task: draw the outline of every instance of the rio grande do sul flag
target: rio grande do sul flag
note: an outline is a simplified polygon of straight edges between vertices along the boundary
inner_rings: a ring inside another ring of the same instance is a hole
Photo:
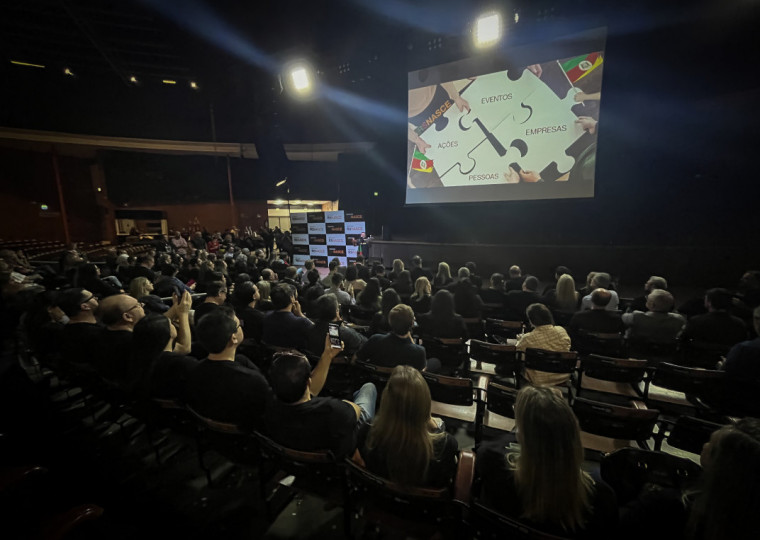
[[[411,168],[414,170],[424,172],[433,172],[433,161],[417,150],[415,148],[414,155],[412,161]]]
[[[562,69],[566,72],[567,76],[571,83],[574,83],[592,71],[601,64],[603,60],[600,52],[596,52],[586,55],[578,56],[567,60],[561,63]]]

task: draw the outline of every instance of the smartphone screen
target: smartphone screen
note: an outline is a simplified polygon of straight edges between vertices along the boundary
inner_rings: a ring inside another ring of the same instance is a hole
[[[328,328],[330,343],[332,348],[342,348],[340,337],[339,329],[339,325],[335,323],[330,323]]]

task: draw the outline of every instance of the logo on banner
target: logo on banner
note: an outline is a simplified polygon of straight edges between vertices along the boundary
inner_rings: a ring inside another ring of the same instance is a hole
[[[327,245],[309,245],[309,254],[313,257],[327,257]]]
[[[358,255],[358,246],[354,246],[350,245],[346,247],[346,252],[347,256],[349,259],[353,258],[355,259]]]
[[[326,230],[327,234],[345,234],[345,228],[344,223],[326,223]]]
[[[295,245],[308,245],[309,243],[309,239],[307,234],[292,234],[292,243]]]
[[[327,268],[328,266],[328,258],[325,256],[318,256],[313,258],[316,267],[321,268]]]
[[[331,211],[325,213],[325,223],[342,223],[344,220],[344,211]]]
[[[307,257],[310,253],[310,249],[308,245],[294,245],[293,247],[293,251],[294,255],[307,255]]]
[[[325,213],[323,212],[311,212],[307,213],[307,219],[308,223],[324,223],[325,221]]]
[[[346,234],[360,234],[365,232],[365,222],[361,221],[362,222],[346,222]]]
[[[346,242],[345,241],[345,234],[327,234],[327,245],[336,245],[345,246]]]
[[[311,234],[326,234],[326,228],[324,223],[309,223],[308,226],[308,233]]]
[[[291,216],[291,224],[296,224],[307,223],[307,213],[293,213],[289,216]]]
[[[308,244],[311,245],[325,245],[326,243],[326,236],[324,235],[308,235]]]
[[[348,222],[361,222],[365,221],[364,217],[362,213],[346,213],[345,216],[345,221]]]
[[[345,257],[346,255],[346,246],[328,246],[328,256],[333,257],[331,256],[340,257]]]
[[[306,223],[292,223],[291,226],[291,233],[294,234],[307,234],[308,230],[307,225]]]

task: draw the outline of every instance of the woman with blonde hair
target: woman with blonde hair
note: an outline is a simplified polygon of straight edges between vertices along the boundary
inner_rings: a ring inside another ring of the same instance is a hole
[[[404,262],[400,259],[394,259],[392,265],[392,270],[388,278],[392,281],[396,280],[399,277],[400,273],[404,271]]]
[[[139,276],[131,280],[129,286],[129,295],[138,300],[151,294],[154,289],[153,285],[147,277]]]
[[[358,448],[368,470],[403,486],[440,488],[450,484],[455,473],[458,455],[458,445],[456,439],[441,429],[441,425],[431,417],[431,398],[428,386],[420,372],[411,366],[402,365],[395,367],[383,393],[380,408],[370,426],[364,427],[360,433]]]
[[[427,277],[422,276],[415,281],[414,292],[410,299],[410,305],[416,314],[426,313],[430,310],[431,298],[431,284]]]
[[[481,497],[486,504],[505,515],[526,521],[530,525],[555,535],[576,538],[611,538],[615,536],[618,519],[618,511],[614,491],[600,480],[595,480],[581,468],[584,456],[577,419],[567,402],[558,391],[551,388],[528,386],[519,391],[514,409],[519,450],[504,453],[505,443],[483,445],[478,451],[476,463],[482,482]]]
[[[545,297],[545,303],[554,309],[566,312],[573,312],[577,311],[581,297],[579,293],[576,291],[574,279],[568,274],[562,274],[557,281],[556,288],[548,292]]]
[[[255,285],[259,292],[260,298],[256,305],[256,309],[263,311],[269,311],[274,309],[273,305],[270,298],[271,290],[271,282],[264,280],[262,280],[255,284]]]
[[[436,275],[433,280],[433,288],[440,289],[444,287],[453,281],[451,274],[449,265],[445,262],[439,262],[438,269]]]

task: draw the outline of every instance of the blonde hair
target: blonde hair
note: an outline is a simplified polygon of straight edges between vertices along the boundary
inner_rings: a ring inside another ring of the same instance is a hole
[[[445,262],[440,262],[438,266],[437,274],[436,274],[435,278],[451,279],[451,275],[449,265]]]
[[[151,292],[149,288],[150,282],[147,277],[142,276],[138,276],[130,281],[129,290],[129,295],[137,299],[149,295]]]
[[[397,278],[400,273],[400,272],[404,271],[404,264],[402,260],[400,259],[394,259],[392,265],[392,272],[397,276]]]
[[[380,408],[373,421],[367,441],[367,448],[380,448],[385,455],[387,469],[391,480],[404,486],[419,486],[424,482],[430,462],[434,456],[434,441],[446,435],[442,433],[431,433],[429,429],[431,414],[431,395],[427,384],[419,371],[411,366],[399,365],[393,371],[383,392]]]
[[[569,405],[559,392],[552,388],[527,386],[518,393],[515,409],[515,416],[521,450],[518,456],[512,455],[506,457],[515,470],[515,483],[524,508],[522,517],[535,522],[556,524],[568,531],[573,531],[585,525],[584,514],[590,510],[590,497],[594,480],[580,468],[584,457],[577,420]]]
[[[259,291],[260,295],[260,301],[265,301],[270,300],[271,286],[270,281],[262,280],[255,284]]]
[[[556,289],[556,303],[559,310],[575,310],[579,296],[575,288],[575,283],[573,278],[568,274],[563,274],[558,278]]]
[[[427,277],[422,276],[418,278],[415,282],[415,291],[413,296],[420,298],[431,295],[431,286],[430,282]]]

